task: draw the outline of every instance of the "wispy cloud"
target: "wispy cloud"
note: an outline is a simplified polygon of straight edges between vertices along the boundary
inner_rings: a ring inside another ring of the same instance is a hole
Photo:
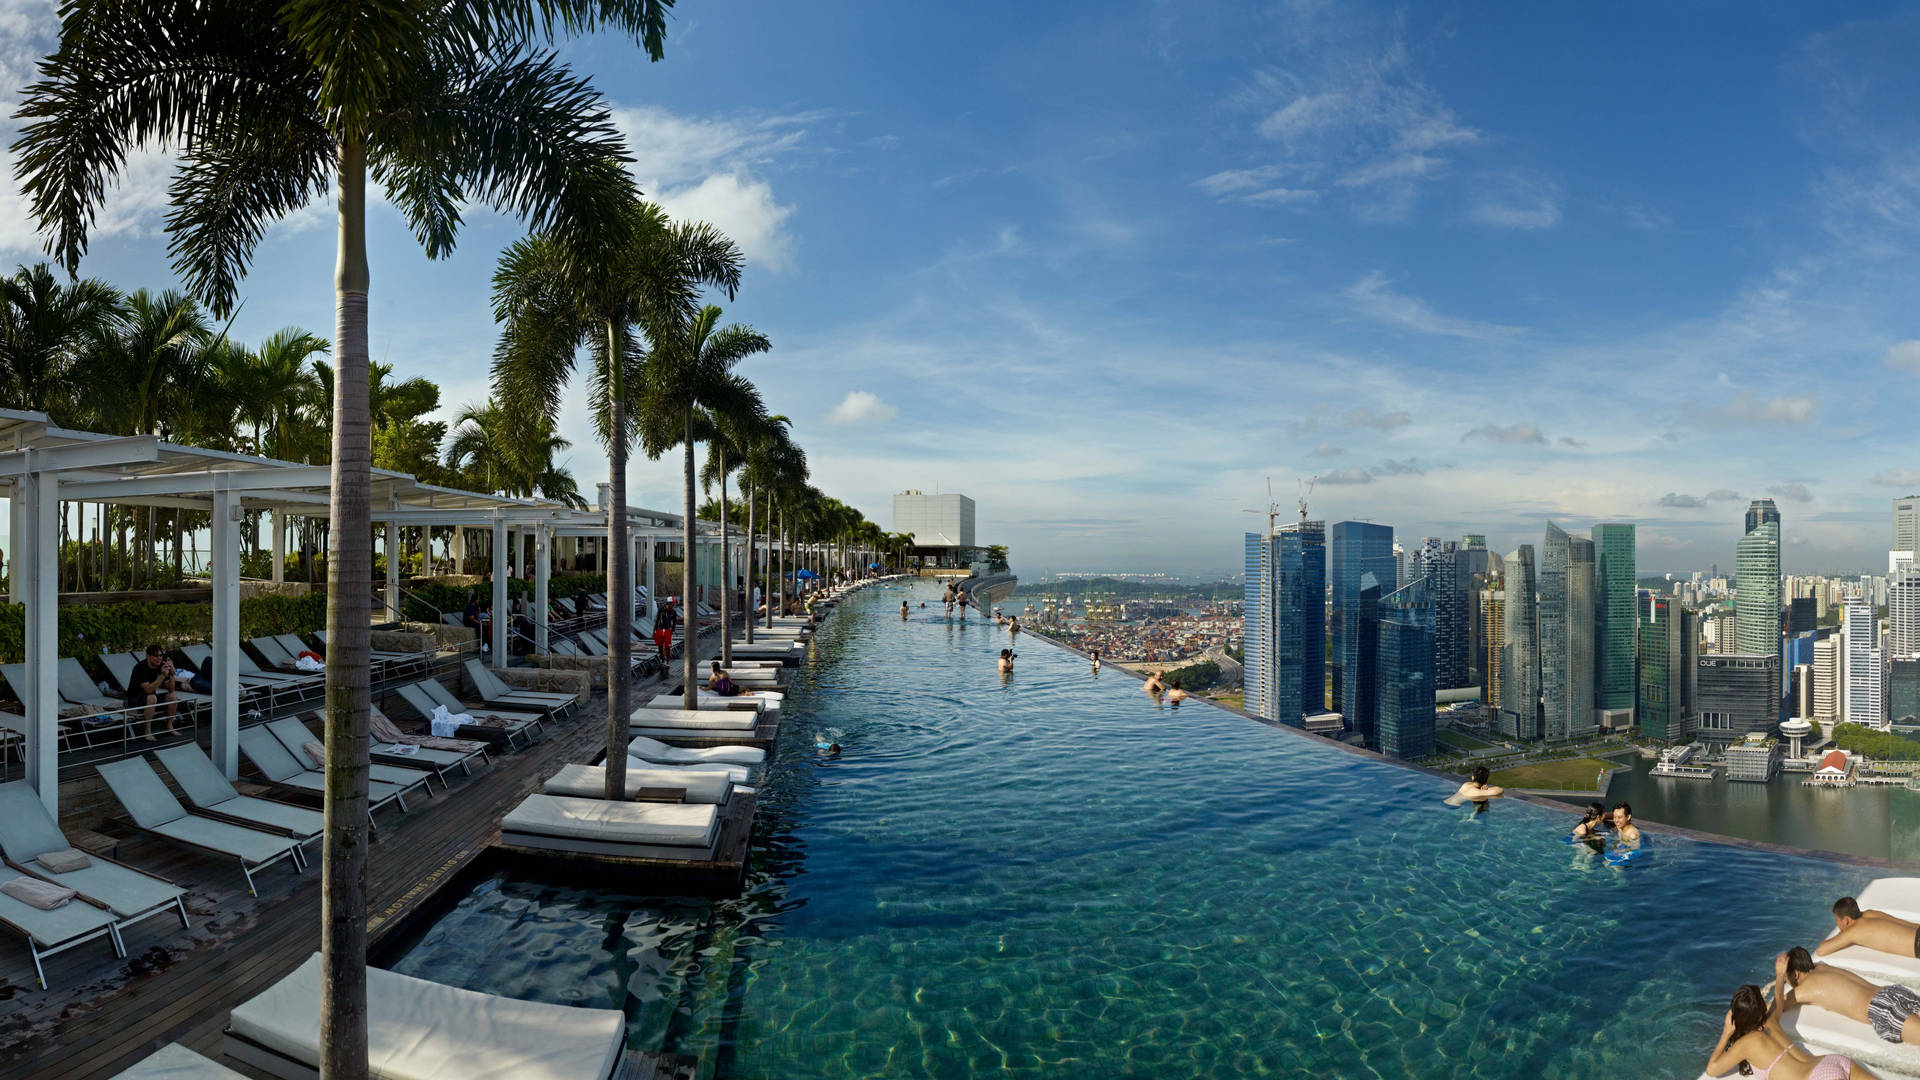
[[[1411,458],[1404,460],[1387,459],[1377,471],[1385,475],[1424,475],[1427,469],[1420,464],[1417,458]]]
[[[1772,486],[1767,489],[1768,493],[1786,501],[1804,503],[1813,501],[1814,495],[1805,483],[1794,482],[1786,484]]]
[[[850,424],[888,421],[898,416],[899,408],[886,402],[871,392],[856,390],[848,393],[828,414],[828,421],[837,424]]]
[[[1888,347],[1883,356],[1883,363],[1887,366],[1920,374],[1920,340],[1909,339],[1898,342]]]
[[[1342,295],[1352,309],[1367,317],[1386,324],[1426,334],[1485,340],[1507,339],[1523,333],[1522,328],[1449,316],[1436,311],[1425,301],[1396,291],[1383,271],[1375,270],[1364,275],[1345,290]]]
[[[1411,415],[1404,411],[1380,412],[1363,406],[1352,409],[1344,417],[1344,422],[1349,426],[1384,431],[1391,431],[1405,426],[1411,422]]]
[[[1319,192],[1313,189],[1285,186],[1274,182],[1292,171],[1281,166],[1262,166],[1254,168],[1222,170],[1194,182],[1195,186],[1217,199],[1264,205],[1285,205],[1308,203],[1318,198]]]
[[[1920,488],[1920,469],[1902,468],[1895,468],[1875,475],[1872,479],[1872,483],[1882,486],[1910,489]]]
[[[1707,500],[1701,497],[1691,495],[1669,492],[1661,497],[1658,501],[1658,505],[1669,508],[1683,508],[1688,509],[1701,508],[1707,505]]]
[[[1373,475],[1364,469],[1355,468],[1324,474],[1317,476],[1317,483],[1323,485],[1347,485],[1368,484],[1374,481]]]
[[[1509,171],[1480,177],[1475,200],[1469,215],[1476,222],[1500,228],[1531,231],[1551,229],[1561,224],[1563,193],[1559,185],[1544,177],[1521,171]]]
[[[1730,489],[1715,489],[1707,493],[1704,498],[1709,501],[1738,501],[1741,497],[1739,493]]]
[[[1494,443],[1515,444],[1546,445],[1549,441],[1537,425],[1530,423],[1520,423],[1504,426],[1488,423],[1464,433],[1462,440],[1484,439]]]
[[[1314,448],[1312,452],[1315,457],[1327,458],[1340,455],[1345,451],[1329,442],[1323,441]]]
[[[1818,404],[1811,395],[1801,395],[1761,398],[1750,392],[1741,392],[1734,397],[1725,410],[1728,416],[1735,419],[1787,424],[1805,424],[1811,417]]]

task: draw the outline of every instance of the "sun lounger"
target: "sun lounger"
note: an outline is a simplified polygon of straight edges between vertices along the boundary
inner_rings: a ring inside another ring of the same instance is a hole
[[[1920,959],[1881,952],[1859,946],[1849,946],[1819,960],[1856,973],[1870,981],[1882,983],[1897,982],[1920,989]],[[1920,877],[1890,877],[1874,880],[1855,897],[1862,910],[1879,910],[1904,920],[1920,922]]]
[[[682,801],[689,803],[724,804],[735,784],[727,773],[688,771],[655,766],[629,759],[625,780],[627,798],[635,798],[641,789],[676,789],[684,793]],[[544,794],[568,797],[594,799],[603,798],[606,784],[605,765],[567,764],[545,782],[543,788]]]
[[[188,802],[204,815],[222,818],[249,827],[286,835],[304,844],[319,838],[324,830],[324,814],[319,811],[279,801],[243,795],[236,791],[196,743],[190,743],[155,751],[155,755],[184,792]]]
[[[721,818],[716,805],[648,803],[530,794],[501,821],[502,844],[548,851],[605,854],[633,857],[699,860],[712,860],[720,831]]]
[[[752,711],[766,713],[782,711],[784,696],[783,691],[765,690],[745,690],[732,696],[722,696],[708,692],[701,688],[696,697],[696,708],[706,710]],[[684,694],[679,688],[659,692],[641,707],[680,709],[684,708]]]
[[[749,735],[760,725],[760,714],[746,710],[673,709],[652,707],[643,707],[632,711],[630,721],[633,725],[653,728],[682,729],[704,732],[730,731]]]
[[[178,915],[184,930],[189,924],[184,902],[186,890],[158,877],[98,855],[89,855],[90,866],[62,872],[52,872],[35,860],[40,856],[73,848],[35,792],[24,780],[0,785],[0,847],[8,864],[18,871],[73,890],[111,911],[121,928],[152,915],[171,913]]]
[[[373,706],[370,710],[370,756],[397,764],[411,764],[417,767],[430,767],[439,773],[444,787],[448,770],[457,767],[465,774],[471,775],[473,759],[478,758],[483,764],[488,762],[486,742],[481,741],[443,738],[405,734],[377,708]]]
[[[326,787],[324,774],[306,767],[276,738],[263,727],[257,726],[240,730],[239,751],[269,782],[286,787],[324,795]],[[402,787],[398,785],[370,779],[368,783],[369,814],[391,803],[406,813]]]
[[[238,671],[243,678],[250,676],[279,679],[287,686],[297,689],[302,694],[324,690],[325,676],[323,672],[306,673],[269,671],[261,668],[244,648],[236,650]]]
[[[423,719],[430,719],[436,706],[445,706],[450,713],[471,715],[478,718],[504,722],[506,730],[531,740],[531,733],[544,731],[544,714],[464,702],[435,679],[424,679],[400,689],[402,697],[419,711]],[[460,737],[481,737],[466,735],[467,728],[461,728]],[[499,731],[503,729],[484,727],[475,730]]]
[[[267,694],[269,703],[275,701],[276,697],[291,694],[297,696],[304,693],[305,688],[297,683],[292,676],[284,676],[261,673],[247,673],[244,665],[236,670],[238,681],[243,690]],[[211,648],[206,645],[182,646],[180,651],[197,672],[205,669],[211,655]]]
[[[464,662],[464,667],[479,696],[489,704],[506,707],[537,708],[556,713],[565,711],[577,703],[574,694],[522,690],[510,687],[477,659],[470,659]]]
[[[369,655],[371,661],[376,664],[389,666],[396,671],[428,665],[432,659],[432,653],[424,653],[375,650],[370,650]],[[314,637],[319,643],[323,655],[328,643],[328,632],[324,630],[314,631]],[[456,619],[455,625],[460,625]]]
[[[1886,1080],[1920,1074],[1920,1047],[1903,1044],[1890,1044],[1879,1038],[1870,1025],[1814,1005],[1804,1005],[1784,1012],[1780,1024],[1789,1037],[1803,1043],[1816,1055],[1841,1054],[1873,1069],[1876,1075]]]
[[[41,958],[105,937],[117,956],[125,957],[125,949],[118,935],[114,914],[78,895],[64,905],[50,910],[45,910],[0,892],[0,923],[19,934],[26,940],[41,988],[48,987]],[[16,876],[0,870],[0,881]]]
[[[766,751],[757,747],[739,746],[725,746],[705,748],[689,748],[675,747],[648,736],[635,736],[629,741],[628,756],[651,762],[670,764],[701,763],[726,763],[742,765],[759,765],[765,761]]]
[[[297,872],[305,865],[298,842],[291,838],[187,813],[143,758],[134,758],[95,767],[138,830],[175,843],[239,861],[251,895],[257,895],[251,873],[286,858]]]
[[[367,969],[368,1058],[371,1075],[379,1080],[610,1080],[620,1062],[625,1036],[625,1016],[620,1010],[592,1009],[524,1001],[457,988],[376,968]],[[312,1077],[318,1067],[321,1023],[321,960],[317,953],[296,970],[264,992],[232,1009],[224,1047],[227,1056],[283,1078]]]
[[[297,653],[292,653],[272,637],[261,637],[248,640],[245,644],[255,651],[272,672],[300,674],[319,674],[324,676],[324,672],[312,672],[302,671],[297,664]]]
[[[241,1074],[225,1067],[177,1043],[169,1043],[132,1066],[116,1074],[109,1080],[247,1080]]]
[[[309,768],[319,770],[324,768],[324,761],[314,761],[306,749],[307,744],[322,742],[301,720],[291,717],[284,717],[266,722],[264,726],[293,756],[296,762]],[[409,766],[370,762],[369,775],[372,780],[395,785],[405,792],[418,787],[431,794],[429,780],[437,776],[437,771],[425,766]]]

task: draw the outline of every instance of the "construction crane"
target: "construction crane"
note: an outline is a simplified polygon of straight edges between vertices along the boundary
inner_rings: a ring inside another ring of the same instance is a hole
[[[1243,508],[1243,512],[1259,514],[1265,512],[1269,519],[1268,536],[1273,535],[1277,529],[1277,518],[1281,508],[1278,503],[1274,501],[1270,475],[1267,479],[1268,499],[1267,507],[1265,511]]]
[[[1300,494],[1297,504],[1302,525],[1306,523],[1308,515],[1308,501],[1317,483],[1317,474],[1302,482]]]

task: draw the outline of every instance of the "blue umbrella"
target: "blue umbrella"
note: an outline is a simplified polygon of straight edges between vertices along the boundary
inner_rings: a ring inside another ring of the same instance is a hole
[[[869,569],[880,569],[882,565],[878,562],[874,562],[869,564]]]
[[[802,568],[798,570],[796,576],[803,579],[814,579],[818,577],[817,573],[809,569]]]

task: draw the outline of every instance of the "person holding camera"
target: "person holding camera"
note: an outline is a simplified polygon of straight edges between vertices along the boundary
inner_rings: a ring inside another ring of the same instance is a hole
[[[145,732],[143,741],[157,741],[153,729],[157,708],[164,703],[168,737],[177,735],[176,720],[179,701],[174,689],[176,677],[175,666],[158,643],[147,646],[145,657],[135,663],[128,678],[125,705],[130,709],[144,707]]]

